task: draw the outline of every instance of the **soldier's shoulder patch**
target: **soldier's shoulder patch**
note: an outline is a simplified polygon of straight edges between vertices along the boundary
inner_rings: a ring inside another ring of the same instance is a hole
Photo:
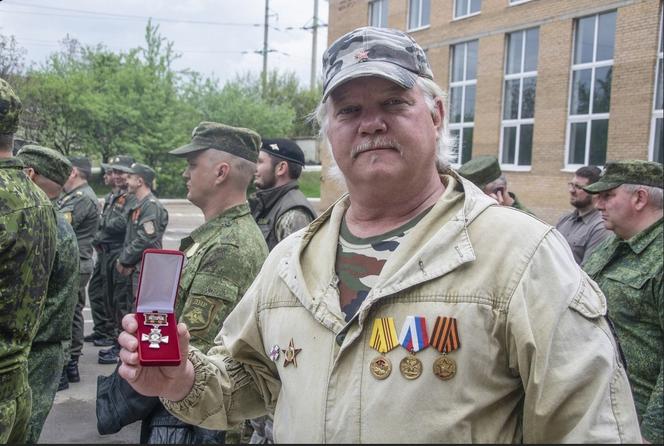
[[[155,232],[155,226],[153,221],[148,221],[143,224],[143,227],[145,231],[148,235],[153,235]]]
[[[206,328],[213,317],[214,304],[207,300],[194,297],[190,303],[189,308],[183,315],[183,319],[190,330],[201,330]]]

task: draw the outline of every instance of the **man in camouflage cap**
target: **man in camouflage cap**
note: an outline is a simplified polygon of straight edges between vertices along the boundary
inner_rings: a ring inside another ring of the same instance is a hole
[[[255,163],[260,145],[260,138],[254,131],[210,122],[202,122],[194,130],[191,143],[169,152],[188,161],[183,175],[188,189],[187,199],[204,213],[205,223],[182,240],[179,249],[188,257],[181,275],[175,312],[180,322],[185,322],[190,329],[192,345],[204,352],[214,346],[214,340],[227,316],[248,288],[260,269],[268,251],[261,232],[252,217],[246,199],[246,192],[255,172]],[[157,404],[143,420],[141,443],[182,443],[188,434],[191,443],[224,443],[225,432],[210,430],[188,424],[172,416],[161,404]],[[101,425],[110,427],[117,420],[98,420]],[[133,395],[132,402],[141,396]]]
[[[582,267],[595,280],[607,298],[608,310],[613,321],[627,361],[629,376],[644,439],[652,443],[664,443],[664,393],[662,383],[664,375],[664,353],[662,349],[664,342],[664,294],[662,249],[664,245],[663,228],[663,169],[661,163],[638,160],[607,162],[603,173],[598,181],[583,188],[586,192],[597,195],[596,207],[600,211],[606,227],[614,233],[597,248]]]
[[[472,182],[486,194],[495,199],[500,205],[512,207],[526,212],[532,214],[518,199],[516,195],[508,190],[507,180],[501,169],[497,157],[490,155],[483,155],[474,158],[463,164],[458,170],[459,174]]]
[[[71,328],[77,299],[79,276],[79,263],[78,248],[75,232],[59,211],[57,217],[57,234],[56,255],[49,279],[47,295],[36,336],[33,340],[29,357],[29,383],[32,390],[32,413],[30,419],[28,436],[26,442],[32,444],[37,443],[44,423],[52,406],[60,377],[68,358],[72,332]],[[56,200],[69,176],[72,168],[71,163],[60,153],[51,149],[35,145],[25,145],[16,156],[24,163],[26,173],[34,183],[38,185],[52,201]]]
[[[37,330],[47,293],[47,286],[56,251],[56,213],[47,196],[24,174],[22,161],[12,157],[13,135],[17,130],[21,106],[20,100],[6,81],[0,79],[0,443],[26,443],[31,406],[31,393],[28,376],[28,361],[29,351]]]
[[[93,252],[92,241],[99,224],[99,203],[95,193],[88,183],[88,179],[91,174],[91,164],[88,158],[84,156],[70,156],[68,158],[72,165],[72,171],[63,188],[64,193],[57,203],[58,208],[73,228],[76,234],[79,251],[80,267],[78,297],[72,327],[71,357],[61,379],[61,387],[65,387],[67,382],[73,383],[81,381],[78,366],[79,358],[82,354],[84,331],[83,309],[87,303],[86,288],[93,270]]]
[[[139,365],[135,317],[123,319],[121,376],[142,394],[157,395],[168,410],[187,422],[222,429],[245,418],[274,414],[274,442],[343,443],[511,442],[538,443],[641,441],[626,374],[602,311],[603,297],[574,261],[564,240],[551,227],[528,215],[502,207],[445,165],[448,150],[443,90],[432,81],[424,50],[408,35],[400,30],[364,27],[340,37],[324,54],[324,94],[316,114],[325,141],[349,191],[310,225],[279,243],[270,253],[253,284],[226,319],[213,347],[207,352],[189,348],[187,326],[177,326],[181,350],[190,352],[179,367],[150,368]],[[425,326],[432,337],[422,336]]]
[[[85,342],[92,342],[96,346],[112,347],[120,327],[120,321],[116,320],[117,312],[117,303],[131,301],[130,279],[115,272],[115,263],[123,245],[127,227],[128,211],[135,200],[135,196],[127,192],[127,181],[134,159],[127,155],[114,155],[102,166],[109,176],[112,189],[105,197],[98,230],[93,241],[93,245],[97,253],[97,259],[88,288],[93,326],[93,332],[83,338]]]

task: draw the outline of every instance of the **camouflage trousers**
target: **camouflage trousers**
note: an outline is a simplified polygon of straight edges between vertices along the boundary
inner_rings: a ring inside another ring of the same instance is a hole
[[[19,395],[14,398],[6,400],[0,400],[0,444],[6,444],[25,443],[31,410],[31,394],[30,387],[26,387]]]
[[[114,322],[118,331],[116,335],[121,331],[121,324],[122,318],[133,310],[134,303],[133,280],[133,274],[128,276],[122,276],[115,268],[115,263],[120,254],[119,254],[113,258],[112,267],[113,278],[112,303],[112,309],[114,317]]]
[[[32,345],[28,361],[28,376],[30,387],[32,391],[32,412],[30,418],[26,443],[37,443],[44,424],[53,404],[63,367],[66,361],[64,348],[61,342],[41,342]]]
[[[90,273],[83,273],[79,275],[80,278],[78,294],[78,300],[75,307],[72,329],[72,337],[70,353],[72,358],[77,358],[82,355],[84,332],[84,326],[83,309],[86,303],[86,287],[91,275]]]

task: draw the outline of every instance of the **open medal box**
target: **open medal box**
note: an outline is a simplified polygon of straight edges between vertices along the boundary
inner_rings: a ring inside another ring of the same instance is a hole
[[[181,272],[185,258],[183,253],[175,250],[148,249],[143,252],[136,302],[136,317],[138,325],[137,337],[139,342],[139,356],[140,364],[144,366],[175,366],[180,364],[181,358],[177,334],[177,324],[174,310]]]

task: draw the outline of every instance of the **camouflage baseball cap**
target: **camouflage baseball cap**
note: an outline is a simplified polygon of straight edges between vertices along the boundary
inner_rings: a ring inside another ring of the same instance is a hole
[[[18,130],[19,119],[22,109],[22,103],[10,85],[4,80],[0,78],[0,134],[13,134]]]
[[[132,163],[129,173],[134,174],[140,176],[151,189],[153,188],[154,181],[156,177],[156,172],[150,167],[144,164],[136,163]]]
[[[369,76],[376,76],[393,82],[405,88],[413,88],[418,77],[433,79],[433,74],[424,51],[411,36],[402,31],[396,29],[369,27],[361,27],[344,35],[335,41],[325,52],[323,56],[323,71],[324,75],[323,94],[323,103],[336,87],[352,79]]]
[[[53,181],[61,186],[65,184],[72,170],[72,164],[67,158],[58,151],[45,147],[30,144],[22,147],[15,157],[23,162],[24,166],[33,168],[39,174]]]
[[[583,190],[591,194],[596,194],[605,191],[613,189],[623,184],[630,184],[650,186],[661,188],[663,187],[663,167],[661,163],[639,160],[626,160],[622,161],[607,162],[600,179],[596,182],[583,188]]]
[[[260,136],[252,130],[246,128],[234,127],[218,123],[210,122],[202,122],[192,131],[192,138],[190,143],[173,150],[168,153],[178,156],[186,156],[190,153],[208,149],[214,149],[227,152],[231,154],[253,162],[257,161],[258,153],[261,142]]]
[[[495,156],[489,155],[483,155],[472,159],[463,164],[458,170],[459,174],[481,188],[499,178],[502,174],[498,160]]]
[[[111,169],[116,170],[127,173],[130,173],[131,169],[131,165],[135,162],[134,158],[128,155],[116,155],[109,158],[107,163],[101,163],[101,167],[106,170]]]
[[[69,156],[68,159],[74,167],[83,172],[88,176],[90,176],[92,170],[90,161],[87,157],[83,156]]]
[[[305,157],[303,151],[296,142],[288,139],[275,138],[277,139],[263,139],[260,150],[278,158],[304,166],[305,162]]]

